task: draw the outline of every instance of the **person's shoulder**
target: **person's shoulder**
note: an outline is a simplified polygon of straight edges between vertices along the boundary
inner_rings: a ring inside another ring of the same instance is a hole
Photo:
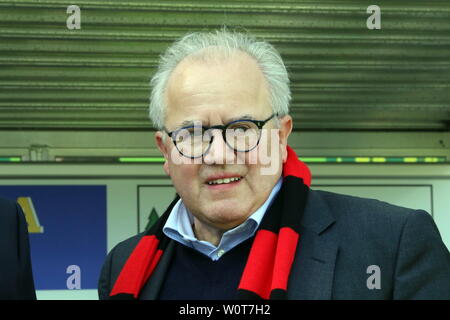
[[[361,197],[320,190],[312,190],[314,196],[324,202],[334,218],[338,221],[340,220],[350,222],[354,225],[359,225],[377,229],[379,228],[383,229],[391,227],[401,228],[406,223],[408,219],[419,219],[430,216],[427,211],[400,206],[377,199]]]
[[[396,205],[376,199],[355,196],[320,190],[313,190],[311,196],[312,202],[314,203],[312,215],[315,216],[327,214],[333,221],[332,225],[329,229],[332,234],[340,241],[342,247],[351,248],[357,250],[365,250],[365,252],[384,252],[385,255],[389,256],[389,260],[394,259],[398,245],[404,237],[405,233],[408,234],[409,230],[415,230],[422,234],[439,235],[436,227],[430,214],[423,210],[404,207]]]
[[[16,208],[16,204],[14,201],[1,197],[0,198],[0,212],[9,214],[14,213],[17,211]]]
[[[19,211],[17,203],[11,200],[4,198],[0,198],[0,225],[3,225],[4,227],[9,226],[13,223],[17,223],[19,215]]]
[[[144,233],[140,233],[116,244],[109,252],[105,260],[102,270],[102,274],[104,277],[107,273],[106,279],[116,279],[120,271],[123,267],[136,246],[144,235]]]
[[[144,235],[144,232],[143,232],[136,235],[130,237],[116,244],[111,251],[112,252],[113,252],[115,257],[128,257],[137,245]]]
[[[109,252],[103,264],[100,275],[98,284],[98,288],[99,298],[103,300],[108,298],[110,290],[112,289],[112,286],[115,282],[127,260],[141,239],[144,235],[144,233],[141,233],[134,236],[128,238],[116,244]]]

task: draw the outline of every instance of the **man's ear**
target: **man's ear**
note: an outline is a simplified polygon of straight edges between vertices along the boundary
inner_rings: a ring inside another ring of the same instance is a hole
[[[293,125],[292,121],[292,117],[290,115],[286,115],[279,119],[279,141],[282,154],[282,157],[283,163],[286,162],[287,158],[287,148],[288,138],[292,130]]]
[[[165,161],[163,167],[166,174],[170,176],[169,163],[169,158],[170,154],[169,153],[169,149],[165,142],[168,139],[163,139],[164,132],[158,131],[155,134],[155,141],[158,148],[163,155],[165,159]]]

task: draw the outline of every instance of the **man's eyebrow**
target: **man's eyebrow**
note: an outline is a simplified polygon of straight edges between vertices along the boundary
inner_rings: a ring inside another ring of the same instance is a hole
[[[249,114],[246,114],[241,116],[230,118],[228,121],[224,124],[239,120],[255,120],[253,116]],[[203,122],[200,120],[186,120],[184,121],[176,127],[179,128],[181,128],[191,126],[199,122]]]
[[[201,120],[186,120],[184,121],[179,125],[175,127],[180,128],[194,125],[195,122],[199,122]]]
[[[227,123],[239,120],[255,120],[253,116],[249,114],[247,114],[237,117],[230,118],[228,122]]]

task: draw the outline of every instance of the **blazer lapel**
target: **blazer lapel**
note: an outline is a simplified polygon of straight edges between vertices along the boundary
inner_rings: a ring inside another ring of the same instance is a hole
[[[288,285],[288,299],[301,300],[305,299],[312,300],[324,300],[332,298],[332,290],[336,259],[338,251],[337,239],[332,231],[332,225],[335,221],[330,209],[325,202],[316,191],[310,189],[301,224],[300,240],[295,259],[292,267],[291,274]]]
[[[162,256],[160,261],[157,265],[152,275],[143,288],[139,297],[140,300],[154,300],[158,299],[160,289],[164,281],[165,276],[170,264],[171,259],[174,253],[175,241],[171,240],[168,244]]]

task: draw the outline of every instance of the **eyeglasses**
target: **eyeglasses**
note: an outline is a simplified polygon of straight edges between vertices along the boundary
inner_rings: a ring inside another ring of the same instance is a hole
[[[181,155],[192,159],[204,156],[209,150],[214,138],[212,134],[212,130],[217,129],[221,130],[223,138],[228,146],[235,151],[240,152],[248,152],[254,149],[259,143],[261,136],[261,130],[266,123],[279,114],[275,113],[263,121],[246,119],[238,120],[233,121],[225,125],[207,126],[197,126],[195,125],[183,127],[170,132],[164,127],[164,130],[172,140],[175,146]]]

